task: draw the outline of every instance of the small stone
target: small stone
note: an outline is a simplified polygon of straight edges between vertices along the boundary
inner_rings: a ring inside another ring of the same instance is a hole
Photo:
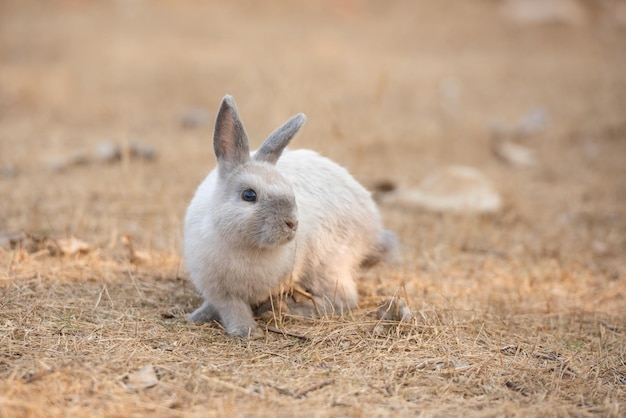
[[[387,193],[392,191],[396,189],[397,185],[392,181],[387,179],[383,179],[376,182],[372,185],[372,189],[374,192],[378,192]]]
[[[69,164],[72,165],[85,165],[89,163],[89,156],[86,150],[82,149],[79,149],[74,151],[71,155],[69,159]]]
[[[446,116],[451,117],[455,116],[458,111],[461,101],[461,85],[458,79],[452,77],[448,77],[440,82],[439,86],[440,94],[440,102],[441,108]]]
[[[613,17],[615,22],[620,26],[626,26],[626,3],[622,2],[614,2],[613,7],[614,9],[610,12]]]
[[[409,308],[404,301],[396,297],[383,301],[379,306],[377,313],[377,318],[380,320],[390,321],[407,322],[411,320],[412,316],[411,312]]]
[[[57,172],[61,172],[68,168],[70,164],[70,162],[67,158],[63,157],[57,157],[48,161],[48,168],[50,171]]]
[[[180,117],[180,124],[182,128],[189,129],[195,129],[203,127],[209,125],[209,116],[208,112],[203,109],[199,108],[191,108],[184,110]]]
[[[57,242],[59,248],[64,255],[85,254],[91,251],[91,246],[86,242],[82,240],[78,239],[74,237],[63,239],[58,239]]]
[[[534,150],[526,146],[509,141],[504,140],[502,141],[498,141],[494,144],[493,151],[497,157],[508,164],[515,166],[526,166],[526,167],[535,165],[537,161],[536,155]]]
[[[593,240],[592,243],[592,249],[595,254],[600,255],[605,255],[609,253],[610,251],[610,247],[606,242],[598,240]]]
[[[121,147],[117,144],[113,142],[109,141],[105,141],[99,143],[96,148],[96,156],[99,161],[104,163],[108,163],[120,161],[122,156]]]
[[[508,138],[514,135],[514,129],[512,128],[501,120],[497,119],[492,119],[488,124],[488,130],[491,137],[497,140],[500,140],[504,138]]]
[[[590,140],[586,140],[583,144],[583,152],[586,158],[591,159],[595,159],[599,157],[600,151],[599,153],[599,148],[596,142],[597,141]]]
[[[387,335],[388,331],[388,326],[386,326],[382,324],[378,323],[373,329],[372,333],[376,336],[383,336]]]
[[[146,160],[154,160],[157,154],[156,149],[152,146],[148,144],[143,144],[136,141],[132,141],[129,146],[129,149],[131,157],[135,157]]]
[[[575,0],[505,0],[501,7],[501,12],[504,17],[518,24],[531,25],[554,23],[560,23],[572,25],[584,25],[588,20],[588,16],[586,10]]]
[[[0,166],[0,177],[7,178],[12,178],[16,176],[17,172],[17,170],[15,166],[11,165],[6,165],[8,166]]]
[[[535,107],[522,116],[518,121],[516,129],[517,133],[526,136],[535,134],[546,128],[549,122],[549,116],[547,110],[542,107]]]
[[[440,82],[439,86],[441,95],[444,100],[456,103],[460,100],[461,90],[460,83],[458,79],[454,78],[446,78]]]
[[[27,235],[22,231],[0,230],[0,247],[5,247],[14,248],[18,244],[27,238]]]
[[[467,360],[463,359],[451,358],[450,361],[451,366],[456,370],[465,369],[470,367],[470,363]]]
[[[384,179],[371,184],[368,188],[371,190],[373,199],[377,202],[380,202],[385,199],[385,196],[394,191],[398,187],[394,182],[390,180]]]
[[[253,384],[249,385],[248,385],[247,389],[250,391],[260,395],[263,396],[265,395],[265,389],[263,384],[251,385]]]
[[[153,365],[146,365],[137,371],[129,373],[122,378],[122,382],[124,386],[128,389],[133,390],[145,389],[153,387],[157,385],[160,379],[158,372]]]

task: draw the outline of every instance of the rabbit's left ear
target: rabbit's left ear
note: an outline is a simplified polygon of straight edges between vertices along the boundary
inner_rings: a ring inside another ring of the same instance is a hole
[[[234,101],[231,96],[225,96],[222,101],[216,120],[214,135],[214,149],[217,160],[220,173],[226,174],[231,171],[237,166],[250,160],[249,151],[248,139],[242,122],[240,118]]]
[[[296,115],[295,115],[269,135],[255,154],[254,159],[258,161],[263,161],[275,164],[288,144],[306,121],[306,116],[301,113]]]

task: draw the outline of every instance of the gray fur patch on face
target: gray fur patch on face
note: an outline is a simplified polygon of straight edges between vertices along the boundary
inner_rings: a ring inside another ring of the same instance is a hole
[[[260,215],[256,218],[259,222],[256,240],[260,247],[270,247],[287,243],[295,237],[297,225],[297,219],[295,199],[291,196],[279,195],[265,197],[267,198],[259,203],[258,214]]]
[[[218,227],[224,240],[237,247],[268,249],[287,244],[294,239],[298,227],[297,206],[292,187],[289,182],[267,163],[251,162],[242,165],[234,172],[224,180],[221,192],[224,204],[219,207],[220,215],[215,219],[221,219]],[[252,202],[243,200],[241,194],[248,189],[252,189],[257,195],[256,201]]]

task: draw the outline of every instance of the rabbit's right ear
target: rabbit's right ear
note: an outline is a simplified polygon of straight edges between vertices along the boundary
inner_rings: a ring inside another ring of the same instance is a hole
[[[254,159],[258,161],[263,161],[275,164],[285,148],[306,121],[306,117],[304,114],[300,113],[291,118],[269,135],[255,154]]]
[[[243,124],[240,118],[234,101],[231,96],[227,95],[223,99],[217,115],[213,140],[214,146],[214,150],[218,163],[218,167],[220,174],[225,174],[231,171],[235,167],[244,163],[250,160],[250,156],[248,140]]]

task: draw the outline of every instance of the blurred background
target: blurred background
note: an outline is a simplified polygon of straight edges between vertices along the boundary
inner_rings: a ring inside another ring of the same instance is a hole
[[[274,1],[46,1],[2,0],[0,10],[0,230],[21,230],[63,236],[78,236],[100,246],[114,246],[122,234],[130,233],[141,246],[179,252],[184,211],[194,190],[215,163],[211,145],[214,116],[223,95],[234,95],[254,148],[280,123],[299,111],[307,114],[309,120],[291,147],[312,148],[346,166],[362,183],[374,189],[383,183],[400,191],[424,188],[423,179],[449,165],[471,166],[487,179],[503,204],[478,217],[447,215],[418,201],[399,207],[383,204],[385,218],[414,256],[443,242],[451,248],[581,260],[617,276],[622,275],[626,240],[626,2],[617,0],[510,0],[376,1],[336,0],[310,2]],[[453,177],[440,193],[454,193],[459,187]]]

